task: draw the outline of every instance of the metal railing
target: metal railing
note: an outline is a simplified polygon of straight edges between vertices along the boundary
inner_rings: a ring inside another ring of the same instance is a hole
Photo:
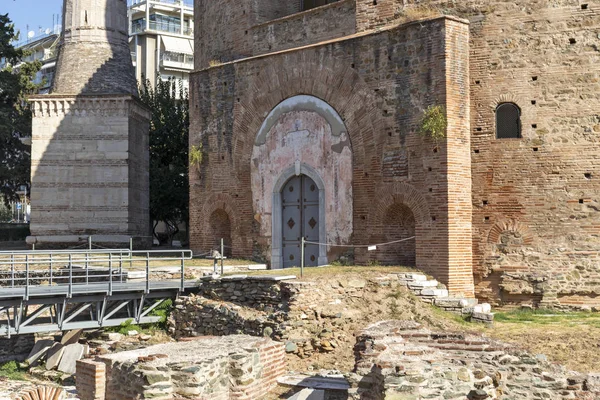
[[[185,289],[185,260],[191,260],[193,255],[190,250],[171,250],[135,251],[124,249],[112,250],[93,250],[29,251],[0,252],[0,294],[3,288],[25,288],[24,298],[28,299],[32,288],[43,286],[53,287],[58,286],[67,287],[67,297],[71,297],[78,286],[91,285],[101,285],[110,296],[115,284],[133,281],[145,283],[145,292],[149,294],[151,282],[165,280],[165,273],[171,275],[170,280],[178,279],[181,292]]]

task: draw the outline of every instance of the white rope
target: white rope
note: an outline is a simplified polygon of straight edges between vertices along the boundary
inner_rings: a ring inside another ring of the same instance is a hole
[[[303,242],[306,244],[323,245],[335,247],[359,248],[367,248],[375,246],[380,247],[388,245],[402,242],[414,239],[417,237],[413,236],[411,237],[399,240],[383,243],[378,244],[366,245],[341,245],[330,243],[323,243],[307,241]]]

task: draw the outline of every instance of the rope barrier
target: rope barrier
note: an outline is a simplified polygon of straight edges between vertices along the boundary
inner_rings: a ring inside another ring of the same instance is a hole
[[[415,237],[417,236],[413,236],[411,237],[394,241],[384,243],[367,245],[340,245],[332,243],[323,243],[308,241],[304,241],[305,244],[322,245],[334,247],[355,248],[367,248],[375,246],[380,247],[398,243],[403,242],[417,238]]]

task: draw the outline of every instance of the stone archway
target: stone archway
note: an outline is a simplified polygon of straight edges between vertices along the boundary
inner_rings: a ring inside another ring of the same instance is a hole
[[[323,100],[310,95],[297,95],[282,101],[267,114],[256,134],[250,163],[253,206],[255,217],[261,220],[260,235],[271,242],[271,268],[281,268],[288,265],[290,260],[283,260],[282,223],[282,188],[291,178],[304,175],[313,180],[318,190],[319,203],[318,224],[319,233],[318,241],[322,243],[331,242],[345,244],[349,242],[353,231],[353,193],[352,189],[353,163],[352,149],[345,123],[335,109]],[[316,258],[307,264],[323,265],[327,263],[327,246],[318,246],[312,255]],[[292,256],[299,261],[296,254]]]

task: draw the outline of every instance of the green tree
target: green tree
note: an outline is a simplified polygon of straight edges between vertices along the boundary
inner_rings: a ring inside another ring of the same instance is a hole
[[[39,86],[32,82],[41,67],[41,62],[19,63],[26,54],[22,49],[16,49],[11,43],[19,38],[15,33],[13,25],[7,14],[0,16],[0,59],[4,60],[6,66],[0,70],[0,197],[7,203],[13,200],[18,200],[17,192],[20,186],[30,183],[30,146],[23,143],[22,139],[31,136],[31,111],[26,97],[35,92]]]
[[[169,234],[169,244],[179,231],[178,224],[182,222],[188,225],[189,208],[188,155],[189,119],[189,103],[187,90],[183,88],[182,82],[171,79],[165,82],[158,78],[155,89],[146,78],[140,86],[140,99],[151,111],[150,134],[149,138],[150,148],[150,213],[153,223],[153,235],[158,239],[156,232],[156,227],[160,221],[164,222],[167,226]]]

